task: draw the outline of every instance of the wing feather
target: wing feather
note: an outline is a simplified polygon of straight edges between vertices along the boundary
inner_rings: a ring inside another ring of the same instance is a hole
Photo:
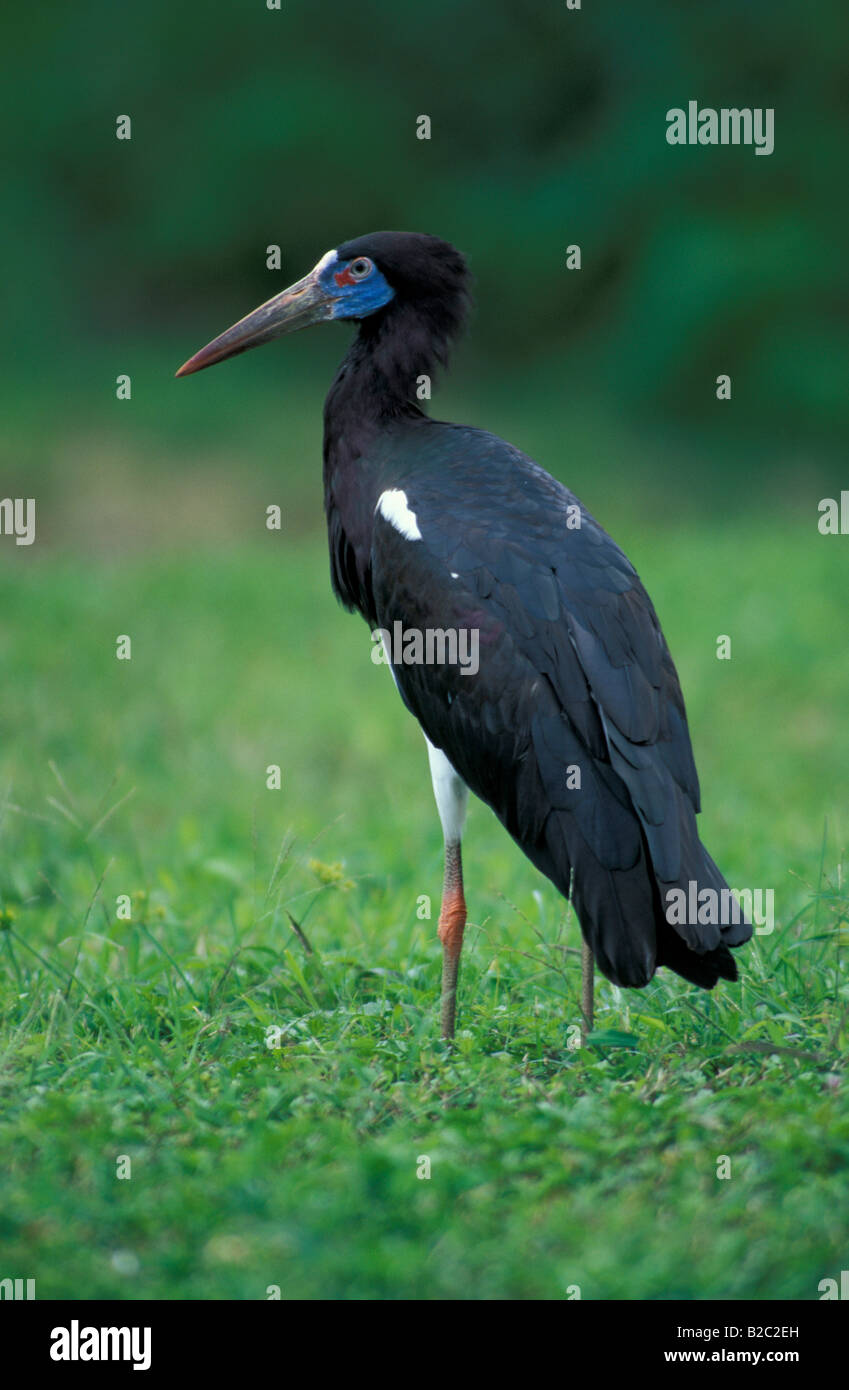
[[[665,947],[664,890],[671,885],[724,886],[724,881],[697,837],[699,790],[680,685],[653,606],[631,563],[574,496],[514,449],[478,431],[442,426],[441,471],[415,470],[402,482],[422,538],[410,541],[379,515],[375,518],[371,563],[374,601],[379,623],[388,628],[399,618],[406,628],[473,629],[479,637],[479,670],[472,675],[455,665],[395,667],[398,687],[432,743],[441,748],[471,789],[490,805],[532,861],[568,896],[571,884],[577,913],[602,970],[618,983],[644,984],[660,961],[679,952]],[[734,930],[693,924],[678,930],[690,952],[717,952]],[[712,973],[729,973],[724,959]]]

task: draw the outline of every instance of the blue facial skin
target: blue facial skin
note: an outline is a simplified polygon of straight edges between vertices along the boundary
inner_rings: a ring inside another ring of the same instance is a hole
[[[351,262],[334,260],[325,267],[318,278],[318,282],[328,297],[334,301],[332,318],[337,319],[358,319],[366,317],[390,302],[396,293],[373,262],[369,275],[351,284],[338,285],[334,276],[343,272]]]

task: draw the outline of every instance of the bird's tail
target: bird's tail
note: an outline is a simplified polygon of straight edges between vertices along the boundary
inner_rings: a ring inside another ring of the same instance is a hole
[[[736,948],[752,938],[752,925],[734,897],[722,873],[698,838],[693,817],[689,844],[684,843],[681,869],[676,882],[668,883],[655,878],[657,897],[656,919],[657,927],[656,961],[693,983],[707,989],[713,988],[719,978],[735,981],[738,977],[737,967],[729,948]]]
[[[720,978],[735,981],[738,977],[736,962],[727,946],[723,944],[702,954],[690,949],[673,930],[665,924],[658,932],[656,963],[667,967],[689,982],[706,989],[712,989]]]
[[[635,988],[646,986],[661,964],[703,988],[712,988],[720,977],[734,981],[738,974],[729,949],[747,941],[753,932],[720,871],[700,841],[692,799],[670,776],[661,785],[661,794],[645,807],[635,801],[622,776],[611,765],[594,761],[580,791],[564,789],[562,764],[579,760],[567,738],[563,719],[539,719],[535,728],[540,754],[519,764],[512,801],[500,810],[500,818],[531,860],[573,904],[586,941],[601,972],[616,985]],[[547,802],[544,819],[533,812]]]
[[[659,879],[645,838],[636,862],[627,869],[604,867],[586,843],[573,837],[567,849],[559,816],[549,817],[544,844],[525,851],[574,905],[585,938],[602,973],[616,985],[634,988],[645,987],[661,964],[701,988],[712,989],[720,978],[733,981],[739,977],[730,948],[740,946],[752,936],[752,926],[734,899],[721,872],[699,840],[692,817],[692,836],[685,836],[679,874],[673,882]]]

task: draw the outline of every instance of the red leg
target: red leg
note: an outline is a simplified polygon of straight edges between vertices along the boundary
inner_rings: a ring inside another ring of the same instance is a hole
[[[449,1040],[454,1037],[456,996],[460,957],[467,914],[463,888],[461,849],[458,843],[446,844],[443,895],[438,927],[438,934],[443,946],[443,965],[441,1007],[441,1030],[443,1038]]]

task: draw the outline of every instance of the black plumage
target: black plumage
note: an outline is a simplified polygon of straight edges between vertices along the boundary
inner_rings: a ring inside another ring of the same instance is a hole
[[[396,682],[408,707],[474,793],[489,805],[532,862],[571,900],[600,970],[616,984],[642,987],[662,964],[704,988],[738,975],[730,951],[752,935],[748,923],[670,926],[664,913],[668,888],[726,889],[726,882],[698,838],[699,787],[678,677],[653,606],[630,561],[572,493],[517,449],[485,431],[431,420],[413,402],[416,377],[433,372],[463,320],[467,297],[467,270],[456,250],[433,238],[376,233],[338,248],[340,258],[367,254],[378,264],[400,297],[363,323],[327,397],[325,412],[325,496],[334,589],[343,604],[360,612],[372,628],[478,628],[481,666],[476,676],[463,675],[458,665],[395,665]],[[389,488],[403,489],[423,539],[409,541],[375,510],[379,496]],[[566,768],[580,767],[580,790],[567,788]]]
[[[376,266],[393,297],[359,319],[358,333],[329,391],[325,406],[324,481],[333,588],[344,606],[360,612],[372,629],[475,629],[479,634],[479,671],[471,676],[455,664],[393,666],[402,700],[469,788],[488,804],[531,861],[573,902],[586,941],[605,976],[620,985],[643,987],[661,964],[706,989],[737,974],[730,950],[752,935],[746,920],[669,922],[666,910],[668,889],[726,891],[726,882],[698,838],[699,788],[680,685],[652,603],[627,557],[571,492],[513,446],[485,431],[432,420],[416,404],[416,383],[441,365],[467,313],[469,276],[458,250],[434,237],[383,231],[338,246],[334,266]],[[186,364],[191,371],[252,344],[239,324]],[[409,537],[377,505],[386,490],[403,493],[419,534]],[[279,297],[289,318],[306,281]],[[259,322],[263,342],[272,301],[242,323]],[[458,840],[456,869],[464,922]],[[453,1031],[452,1001],[445,1035]]]

